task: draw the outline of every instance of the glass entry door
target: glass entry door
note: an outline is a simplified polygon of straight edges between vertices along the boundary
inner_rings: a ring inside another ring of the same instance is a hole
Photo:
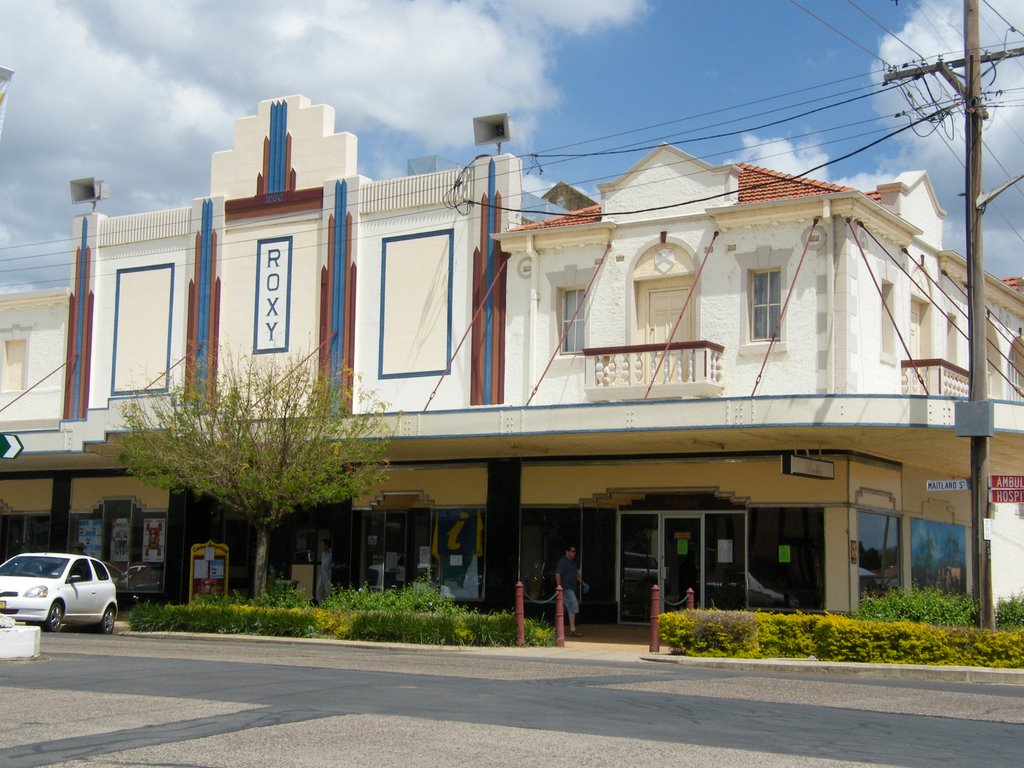
[[[702,521],[702,517],[667,517],[663,518],[662,533],[662,580],[660,585],[662,602],[662,610],[678,610],[686,607],[687,589],[692,589],[694,594],[694,606],[700,608],[703,604]]]
[[[703,547],[703,515],[684,516],[661,513],[628,513],[622,515],[620,523],[620,573],[619,618],[622,623],[648,622],[650,618],[651,588],[657,582],[660,590],[662,611],[681,608],[685,603],[688,589],[694,589],[694,607],[701,607],[703,595],[703,564],[701,555]]]

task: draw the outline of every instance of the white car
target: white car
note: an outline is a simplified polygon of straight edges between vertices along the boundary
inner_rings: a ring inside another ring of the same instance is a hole
[[[17,621],[38,624],[46,631],[56,632],[65,624],[93,625],[99,633],[112,633],[117,613],[116,585],[105,565],[99,560],[85,555],[56,553],[24,553],[15,556],[0,565],[0,614],[11,616]]]

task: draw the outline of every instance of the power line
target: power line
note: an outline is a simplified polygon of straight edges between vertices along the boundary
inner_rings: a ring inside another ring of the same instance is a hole
[[[873,16],[862,8],[853,0],[847,0],[848,3],[891,37],[915,54],[919,60],[924,60],[925,57],[916,50],[897,35],[886,27]]]
[[[849,42],[866,53],[873,58],[881,62],[884,66],[889,67],[889,63],[883,59],[875,52],[867,48],[836,27],[795,0],[788,0],[794,5]]]

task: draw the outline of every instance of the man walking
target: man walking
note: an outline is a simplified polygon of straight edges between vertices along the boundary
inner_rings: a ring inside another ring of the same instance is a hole
[[[578,632],[576,628],[576,618],[579,611],[579,605],[576,592],[577,587],[581,585],[586,588],[586,583],[579,577],[578,566],[575,560],[577,551],[575,545],[570,545],[566,547],[564,556],[558,562],[555,573],[556,585],[563,588],[563,606],[569,620],[569,635],[575,637],[581,637],[582,633]]]

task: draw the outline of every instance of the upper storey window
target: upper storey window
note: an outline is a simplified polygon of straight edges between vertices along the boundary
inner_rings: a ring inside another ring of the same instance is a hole
[[[582,352],[584,348],[585,326],[585,310],[583,306],[585,291],[580,288],[562,290],[561,300],[561,334],[562,339],[561,352],[565,354],[569,354]]]
[[[751,335],[751,341],[766,341],[771,339],[778,325],[781,311],[781,270],[771,270],[757,271],[752,274]]]
[[[26,343],[24,339],[11,339],[3,341],[3,349],[2,382],[2,391],[7,392],[20,391],[24,389],[25,381]]]

